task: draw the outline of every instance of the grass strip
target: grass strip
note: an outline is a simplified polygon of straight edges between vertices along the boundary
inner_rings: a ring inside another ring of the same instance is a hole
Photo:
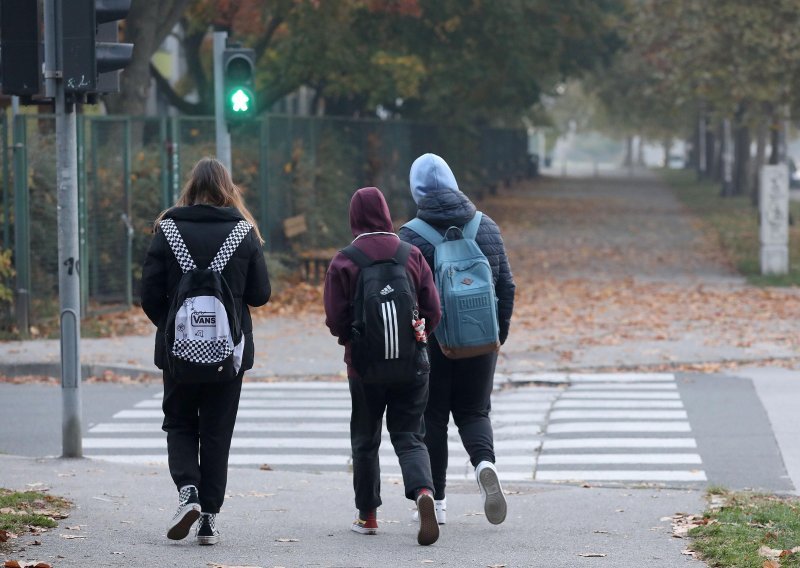
[[[703,517],[703,523],[688,532],[693,541],[691,547],[710,567],[729,568],[800,568],[800,552],[790,552],[793,548],[800,547],[800,499],[747,492],[733,492],[717,489],[709,493],[709,506]]]
[[[697,181],[695,172],[686,170],[662,170],[661,175],[679,199],[702,223],[704,227],[719,244],[734,266],[752,284],[762,286],[789,286],[800,285],[800,202],[790,202],[790,214],[794,224],[790,225],[789,238],[790,271],[787,275],[777,276],[762,276],[760,272],[760,252],[758,211],[751,203],[750,196],[721,197],[719,184],[711,181]]]
[[[69,508],[70,503],[64,499],[39,492],[31,491],[20,492],[0,487],[0,530],[12,533],[19,533],[26,532],[30,527],[53,528],[57,526],[57,519],[66,517],[65,510]]]

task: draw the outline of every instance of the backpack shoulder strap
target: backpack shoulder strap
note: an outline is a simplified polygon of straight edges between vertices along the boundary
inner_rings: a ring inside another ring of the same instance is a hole
[[[395,262],[402,266],[406,266],[413,246],[409,243],[401,241],[399,246],[393,258]]]
[[[463,228],[462,232],[463,238],[471,240],[475,240],[478,232],[479,226],[483,215],[481,211],[477,211],[475,215]]]
[[[220,248],[215,257],[209,265],[209,269],[218,272],[222,271],[244,238],[252,228],[251,224],[244,220],[242,220],[237,223]]]
[[[371,266],[374,262],[370,257],[353,244],[352,244],[340,250],[361,269]]]
[[[188,250],[182,237],[173,219],[167,218],[161,220],[159,224],[178,262],[181,269],[184,273],[197,268],[196,265]]]
[[[413,231],[432,245],[435,246],[443,242],[445,239],[438,231],[429,224],[421,219],[415,218],[403,225],[403,226]]]

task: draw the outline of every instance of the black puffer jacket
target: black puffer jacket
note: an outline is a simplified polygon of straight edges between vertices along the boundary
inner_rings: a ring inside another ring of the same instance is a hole
[[[515,290],[515,285],[499,227],[491,218],[483,214],[476,238],[477,243],[491,265],[498,302],[499,340],[504,343],[508,335],[513,309]],[[419,202],[417,217],[433,226],[443,235],[450,226],[462,227],[475,216],[476,208],[468,197],[458,190],[446,188],[427,193]],[[433,271],[434,247],[416,233],[410,229],[403,227],[398,233],[401,239],[414,245],[420,249]]]
[[[250,230],[222,271],[241,315],[242,331],[246,335],[241,370],[252,369],[254,358],[254,346],[252,332],[252,322],[248,305],[256,307],[266,304],[271,294],[271,289],[261,244],[254,232]],[[155,350],[155,365],[163,370],[165,349],[164,326],[172,298],[182,274],[180,267],[163,233],[159,229],[153,238],[144,263],[141,286],[141,297],[142,307],[148,317],[157,327]],[[174,220],[197,266],[203,268],[207,267],[233,228],[243,217],[237,209],[202,205],[185,207],[174,207],[163,216]]]

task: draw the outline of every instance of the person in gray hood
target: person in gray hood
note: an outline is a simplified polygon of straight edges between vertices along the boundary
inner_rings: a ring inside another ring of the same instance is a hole
[[[494,524],[502,523],[506,516],[506,504],[496,471],[492,428],[489,416],[497,352],[463,359],[449,359],[444,356],[434,333],[430,345],[431,363],[429,400],[425,413],[426,434],[425,440],[430,456],[437,516],[441,525],[446,521],[446,474],[448,461],[447,430],[451,411],[465,448],[476,471],[476,477],[483,499],[487,520]],[[417,217],[432,226],[443,236],[449,227],[462,227],[476,215],[476,206],[459,190],[454,174],[444,159],[434,154],[425,154],[416,159],[410,170],[411,194],[418,207]],[[498,304],[499,341],[502,345],[508,336],[514,303],[515,285],[499,227],[489,216],[483,214],[475,240],[491,266]],[[434,247],[410,228],[404,226],[398,233],[401,239],[419,248],[430,266],[434,270]]]

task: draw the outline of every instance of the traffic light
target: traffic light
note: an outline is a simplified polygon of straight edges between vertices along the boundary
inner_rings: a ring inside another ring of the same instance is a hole
[[[39,2],[30,0],[1,0],[0,5],[0,54],[2,69],[0,76],[3,94],[27,97],[39,94],[42,80],[42,68],[40,32]]]
[[[225,100],[224,105],[226,118],[230,121],[248,120],[256,116],[255,83],[254,77],[255,67],[255,54],[254,49],[233,47],[227,47],[223,52],[222,60],[224,93]]]
[[[127,66],[131,62],[133,51],[133,44],[119,42],[117,21],[125,18],[130,10],[131,0],[58,0],[58,21],[61,27],[61,57],[63,76],[66,92],[79,95],[103,92],[114,92],[118,90],[118,71]]]

